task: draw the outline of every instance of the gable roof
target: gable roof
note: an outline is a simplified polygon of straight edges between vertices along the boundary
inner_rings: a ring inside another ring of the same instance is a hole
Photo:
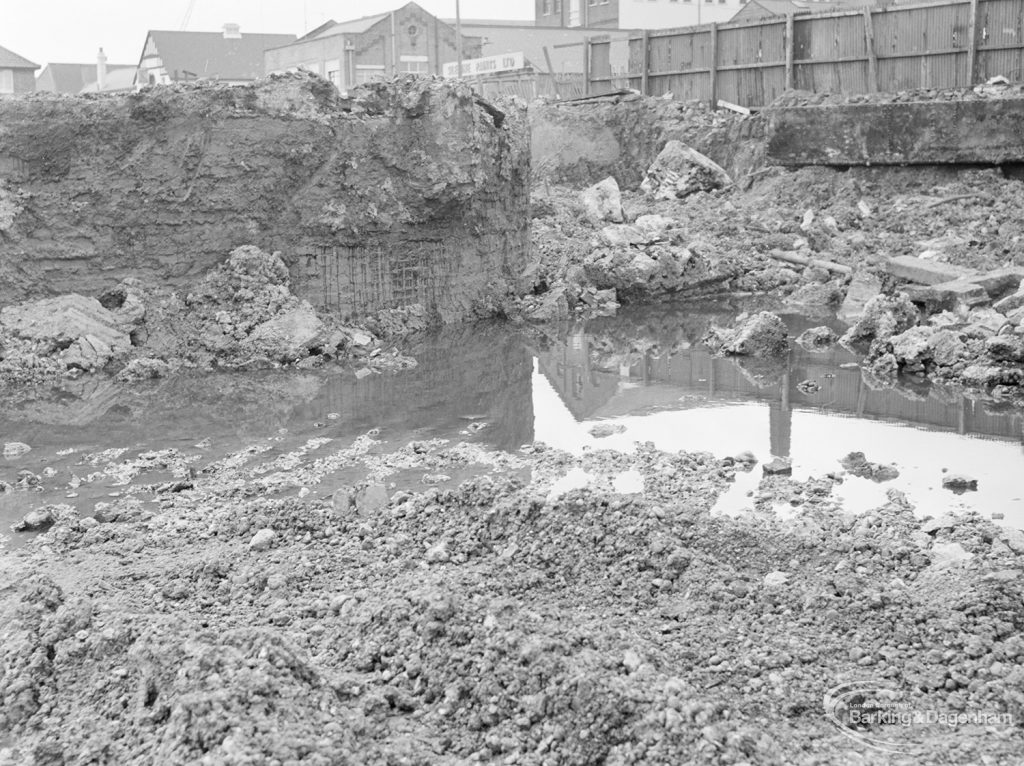
[[[30,61],[8,49],[0,46],[0,68],[11,69],[30,69],[35,70],[39,68],[38,65]]]
[[[300,40],[308,40],[329,37],[341,34],[361,34],[368,31],[377,24],[389,18],[393,12],[385,12],[342,22],[328,21],[305,35]],[[395,9],[394,13],[398,13],[410,7],[415,9],[432,18],[436,18],[415,2],[409,2],[399,8]],[[443,20],[437,19],[443,23],[448,23]]]
[[[37,77],[36,91],[72,94],[77,93],[90,84],[95,83],[97,78],[97,64],[55,63],[48,63]],[[107,64],[108,75],[117,70],[135,70],[134,65],[127,65]]]
[[[155,47],[166,71],[173,79],[202,78],[215,78],[225,80],[254,80],[264,75],[264,50],[289,44],[295,41],[295,35],[249,33],[237,38],[225,38],[221,32],[201,32],[150,30],[148,37]]]
[[[826,13],[832,11],[850,10],[873,4],[875,0],[749,0],[732,18],[741,19],[785,15],[789,13],[803,14],[808,13]]]
[[[137,72],[137,68],[133,66],[119,67],[113,71],[108,70],[102,91],[97,81],[89,82],[78,92],[83,93],[112,92],[129,90],[133,89]]]

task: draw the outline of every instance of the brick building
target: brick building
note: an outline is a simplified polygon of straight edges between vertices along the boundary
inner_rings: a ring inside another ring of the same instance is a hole
[[[40,67],[8,49],[0,46],[0,95],[28,93],[35,91],[35,71]]]
[[[326,78],[342,90],[374,79],[404,73],[441,75],[444,63],[457,60],[456,32],[454,26],[428,13],[413,1],[396,10],[341,23],[329,21],[290,44],[265,51],[265,67],[268,74],[299,69],[309,70]],[[463,35],[462,53],[465,60],[482,56],[481,38]]]
[[[576,27],[592,27],[618,29],[656,29],[680,27],[727,21],[739,11],[748,0],[535,0],[535,22],[537,26]]]

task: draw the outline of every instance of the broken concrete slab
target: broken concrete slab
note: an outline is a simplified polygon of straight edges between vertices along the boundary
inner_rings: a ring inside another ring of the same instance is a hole
[[[646,176],[641,185],[642,190],[658,199],[669,199],[682,198],[699,191],[710,191],[731,186],[732,180],[724,169],[706,156],[677,140],[670,140],[649,168]]]
[[[1018,98],[804,106],[768,110],[768,161],[783,165],[876,165],[1002,163],[1024,161],[1024,134],[1019,129],[1024,101]]]
[[[913,303],[924,305],[929,313],[946,310],[953,310],[960,305],[971,307],[989,302],[990,296],[980,285],[972,283],[966,280],[956,280],[934,285],[914,285],[908,286],[905,291]]]
[[[890,274],[900,279],[920,284],[931,285],[940,284],[978,275],[975,270],[919,258],[915,256],[896,256],[889,260],[886,267]]]
[[[865,308],[869,301],[881,293],[882,285],[881,279],[875,274],[868,272],[856,272],[848,288],[846,296],[837,314],[839,319],[848,323],[854,323],[863,317]]]
[[[49,344],[55,349],[66,349],[68,365],[90,370],[101,367],[113,357],[128,350],[131,345],[130,334],[117,315],[103,307],[97,299],[77,294],[70,294],[57,297],[26,302],[4,308],[0,313],[0,325],[18,337]]]
[[[1002,314],[1007,314],[1024,306],[1024,287],[1015,293],[1005,297],[995,303],[993,307]]]
[[[966,282],[977,285],[983,288],[989,296],[994,298],[1003,296],[1018,289],[1024,281],[1024,267],[1016,266],[1005,267],[963,278]]]

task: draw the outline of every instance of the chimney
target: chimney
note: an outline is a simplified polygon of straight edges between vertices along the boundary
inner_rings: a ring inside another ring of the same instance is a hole
[[[100,48],[98,52],[96,70],[97,91],[101,91],[104,89],[107,72],[107,58],[102,48]]]
[[[242,35],[240,31],[240,25],[235,23],[225,23],[223,26],[223,39],[241,39]]]

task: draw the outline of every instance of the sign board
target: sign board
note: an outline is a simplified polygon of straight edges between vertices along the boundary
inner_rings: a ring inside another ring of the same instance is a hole
[[[525,57],[523,52],[517,52],[497,55],[483,58],[463,60],[461,77],[471,77],[521,69],[525,68]],[[459,76],[457,61],[443,64],[443,76],[451,78]]]

